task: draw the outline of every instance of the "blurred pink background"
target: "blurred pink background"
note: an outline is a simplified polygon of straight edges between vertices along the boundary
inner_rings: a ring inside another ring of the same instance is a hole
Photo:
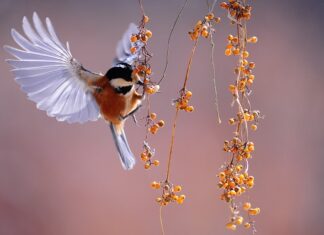
[[[35,107],[20,90],[4,59],[11,57],[0,49],[0,108],[0,235],[46,235],[161,234],[159,219],[159,208],[154,200],[161,193],[150,189],[150,182],[164,179],[171,131],[170,124],[149,140],[157,151],[157,157],[161,162],[160,167],[145,171],[140,160],[133,171],[127,172],[122,170],[109,129],[103,121],[83,125],[60,123]],[[256,149],[249,173],[256,177],[256,185],[245,198],[261,208],[261,214],[256,218],[258,234],[267,235],[323,235],[322,211],[323,187],[322,177],[324,164],[322,145],[324,128],[322,119],[324,112],[323,17],[324,3],[320,1],[259,1],[254,1],[254,15],[247,28],[251,35],[259,36],[259,44],[250,46],[251,57],[256,63],[256,79],[251,100],[254,108],[261,110],[266,117],[251,138],[256,143]],[[223,22],[217,27],[215,55],[222,125],[217,125],[209,60],[210,47],[206,40],[199,45],[193,64],[189,87],[193,92],[192,103],[197,111],[191,114],[181,113],[177,130],[171,176],[171,181],[182,186],[187,198],[183,206],[171,205],[163,210],[166,235],[180,234],[193,235],[233,234],[224,228],[230,215],[227,205],[219,200],[216,174],[228,155],[221,151],[223,140],[231,137],[232,128],[225,122],[236,111],[230,107],[231,97],[227,88],[234,78],[233,69],[236,60],[223,56],[227,35],[235,31],[224,16]],[[31,17],[34,10],[43,18],[50,16],[62,41],[69,41],[73,55],[90,70],[105,72],[109,67],[115,52],[115,45],[130,22],[139,22],[140,13],[137,1],[72,0],[58,1],[30,0],[0,0],[0,45],[15,45],[10,36],[10,29],[15,28],[22,33],[21,22],[23,16]],[[176,96],[184,77],[185,69],[192,44],[186,33],[207,11],[205,1],[190,1],[177,27],[171,45],[169,70],[161,89],[162,93],[152,98],[154,111],[169,124],[175,111],[170,102]],[[167,38],[170,28],[183,1],[144,1],[144,7],[151,20],[149,26],[154,34],[149,46],[154,55],[152,62],[156,79],[160,78],[165,59]],[[129,120],[127,126],[128,139],[136,156],[140,155],[145,128],[138,128]],[[251,234],[241,227],[236,234]],[[223,17],[225,12],[217,7],[216,14]],[[136,116],[141,119],[145,114],[145,108]]]

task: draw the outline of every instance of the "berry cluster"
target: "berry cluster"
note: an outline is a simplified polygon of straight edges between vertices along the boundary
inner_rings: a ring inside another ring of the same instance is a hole
[[[240,206],[247,212],[248,220],[244,225],[245,228],[253,227],[253,232],[256,232],[254,222],[251,217],[260,213],[260,208],[251,208],[251,204],[247,202],[242,205],[236,202],[237,198],[254,186],[255,181],[253,176],[249,175],[249,161],[252,157],[251,153],[255,150],[255,146],[253,142],[249,140],[248,131],[248,124],[251,123],[251,129],[255,131],[261,116],[260,111],[252,109],[249,98],[255,77],[251,72],[255,67],[255,63],[248,60],[251,54],[246,50],[247,43],[255,43],[259,40],[256,36],[250,37],[247,36],[246,21],[250,19],[252,7],[246,4],[247,0],[230,0],[227,2],[223,2],[219,5],[227,11],[227,16],[236,27],[237,35],[229,35],[227,38],[228,42],[225,51],[225,55],[229,56],[233,55],[238,57],[238,63],[234,70],[236,77],[235,82],[228,87],[233,97],[233,104],[236,104],[238,110],[235,118],[229,118],[229,124],[235,125],[234,137],[229,141],[224,142],[223,150],[231,155],[230,159],[222,166],[222,170],[218,175],[219,180],[218,185],[222,192],[221,199],[230,204],[231,212],[231,217],[230,222],[225,226],[231,230],[236,230],[237,226],[243,224],[244,219],[240,214],[239,210]]]
[[[250,126],[253,131],[256,131],[258,126],[257,126],[259,122],[260,119],[263,118],[259,110],[254,110],[252,111],[248,109],[244,109],[243,112],[238,112],[236,118],[230,118],[228,122],[232,125],[237,125],[237,129],[238,128],[244,123],[242,122],[250,122],[251,124],[251,126]],[[230,85],[230,90],[233,94],[232,87],[234,86],[234,89],[236,89],[236,86],[233,85]],[[238,135],[238,133],[236,133],[234,134]]]
[[[146,44],[148,41],[152,36],[153,35],[151,31],[145,28],[145,24],[149,22],[149,17],[145,15],[144,15],[142,19],[141,23],[139,27],[139,31],[138,33],[131,36],[130,40],[132,43],[133,44],[131,48],[130,49],[131,53],[135,54],[139,48],[142,48],[142,44]],[[144,27],[141,27],[142,26]]]
[[[213,25],[213,21],[214,23],[218,23],[222,20],[218,17],[215,17],[213,13],[211,12],[205,16],[203,20],[198,20],[193,30],[189,32],[189,35],[192,40],[195,41],[201,36],[205,38],[208,38],[210,34],[214,31]]]
[[[155,150],[150,147],[147,142],[144,141],[143,152],[141,154],[141,159],[144,163],[144,168],[146,169],[150,169],[151,166],[159,166],[160,162],[157,160],[152,160],[155,154]]]
[[[258,215],[260,212],[260,208],[253,208],[251,207],[251,203],[247,202],[245,202],[242,207],[247,213],[248,217],[249,217],[250,221],[243,224],[244,220],[244,218],[243,217],[238,215],[239,213],[240,212],[236,210],[238,209],[234,207],[233,216],[230,220],[231,221],[226,224],[226,228],[227,228],[230,230],[236,230],[238,225],[242,225],[245,227],[243,228],[249,229],[251,226],[254,227],[254,221],[251,221],[250,216]]]
[[[251,13],[252,7],[249,5],[244,4],[244,2],[236,0],[229,0],[227,4],[227,2],[223,2],[219,5],[223,8],[227,10],[228,10],[229,17],[235,22],[236,22],[239,20],[249,20],[251,17]]]
[[[182,89],[180,92],[180,97],[178,99],[174,100],[174,103],[177,109],[183,110],[187,112],[192,112],[194,111],[194,107],[190,105],[188,105],[190,100],[192,96],[192,92],[187,90]]]
[[[162,193],[161,197],[157,197],[156,200],[157,203],[159,203],[159,205],[164,206],[168,205],[171,202],[175,202],[179,204],[183,204],[184,200],[185,200],[186,196],[182,194],[183,195],[178,195],[178,194],[182,189],[183,188],[179,185],[177,185],[175,186],[168,182],[169,181],[159,182],[154,181],[151,183],[151,187],[154,189],[158,189],[162,188]]]
[[[147,120],[150,122],[147,123],[148,129],[148,131],[152,134],[156,134],[159,129],[163,127],[164,127],[165,123],[164,120],[160,120],[157,122],[156,123],[157,114],[155,113],[150,113],[150,114]]]

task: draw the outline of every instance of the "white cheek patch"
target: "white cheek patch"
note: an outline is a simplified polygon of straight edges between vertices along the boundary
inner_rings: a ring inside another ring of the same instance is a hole
[[[128,86],[133,85],[133,83],[129,81],[127,81],[121,78],[116,78],[111,80],[110,79],[110,83],[112,87],[116,88],[120,87],[124,87]]]

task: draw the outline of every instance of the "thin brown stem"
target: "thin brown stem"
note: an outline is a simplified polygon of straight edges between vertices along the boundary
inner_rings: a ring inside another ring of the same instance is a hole
[[[214,54],[215,44],[213,38],[213,33],[211,33],[210,36],[210,42],[212,50],[211,51],[211,60],[213,75],[213,82],[215,97],[215,103],[217,115],[218,123],[221,124],[221,121],[219,109],[218,96],[216,80],[216,71],[215,67]]]
[[[168,181],[169,180],[171,164],[173,150],[174,144],[175,134],[177,119],[179,111],[178,107],[176,110],[176,111],[173,124],[172,131],[171,142],[170,146],[168,162],[167,169],[166,181]]]
[[[175,27],[178,22],[183,11],[188,1],[189,0],[185,0],[185,1],[178,14],[175,21],[174,22],[169,35],[167,45],[166,59],[165,66],[163,71],[162,76],[158,82],[157,84],[160,84],[165,77],[165,76],[169,61],[169,54],[171,38],[173,34]]]
[[[164,226],[163,221],[162,210],[162,206],[160,206],[160,214],[159,212],[160,216],[160,223],[162,234],[163,235],[165,235]]]

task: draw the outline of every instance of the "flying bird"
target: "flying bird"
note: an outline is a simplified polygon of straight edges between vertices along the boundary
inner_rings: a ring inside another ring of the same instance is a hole
[[[32,25],[26,17],[23,18],[22,25],[25,36],[23,36],[14,29],[10,30],[12,37],[19,47],[4,46],[5,50],[16,58],[5,60],[13,67],[12,71],[16,81],[21,87],[22,91],[26,93],[29,99],[35,102],[38,109],[46,111],[47,115],[55,118],[59,121],[64,121],[70,123],[84,123],[88,121],[95,121],[101,118],[105,120],[109,125],[123,168],[129,170],[133,168],[135,163],[135,158],[128,144],[124,129],[124,124],[127,118],[135,113],[141,105],[144,96],[136,92],[136,85],[144,85],[137,74],[133,72],[133,66],[140,50],[132,54],[130,50],[131,46],[130,37],[138,32],[137,26],[132,22],[117,45],[116,54],[111,67],[105,74],[95,73],[88,70],[72,56],[68,41],[65,47],[59,39],[49,18],[45,19],[45,26],[38,16],[34,11]]]

